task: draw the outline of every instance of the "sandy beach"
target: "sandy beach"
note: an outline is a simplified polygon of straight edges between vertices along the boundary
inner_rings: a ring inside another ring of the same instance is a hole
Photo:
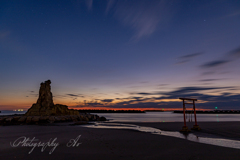
[[[1,159],[179,159],[185,160],[190,159],[240,159],[240,150],[238,149],[229,148],[194,142],[178,138],[141,132],[133,130],[119,129],[100,129],[88,128],[81,126],[69,126],[67,123],[50,126],[27,125],[17,126],[1,126],[0,134],[1,138],[0,149],[0,155]],[[203,128],[199,135],[209,134],[230,139],[234,139],[239,140],[239,128],[240,122],[226,122],[212,123],[203,122],[198,124]],[[177,131],[182,127],[182,123],[174,122],[167,123],[130,123],[142,126],[147,126],[157,128],[168,131]],[[44,143],[51,142],[51,145],[47,146],[44,148],[40,146],[34,148],[30,146],[31,142],[30,142],[35,136],[35,140],[31,143]],[[23,145],[24,137],[25,139],[29,138],[28,144]]]

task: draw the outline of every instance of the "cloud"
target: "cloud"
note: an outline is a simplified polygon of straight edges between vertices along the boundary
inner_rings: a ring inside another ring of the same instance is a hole
[[[93,102],[88,102],[90,103],[85,103],[86,105],[93,106],[99,106],[100,104],[100,106],[104,104],[101,103]]]
[[[228,89],[232,89],[234,87],[180,87],[182,88],[178,88],[177,90],[170,92],[164,94],[167,95],[175,95],[179,96],[184,94],[188,94],[197,93],[200,91],[206,91],[215,90],[226,89],[224,90]],[[162,95],[162,92],[161,93]]]
[[[221,79],[203,79],[198,81],[204,82],[208,82],[212,81],[223,80]]]
[[[136,94],[145,95],[151,95],[151,93],[141,92]],[[130,94],[134,94],[136,93],[132,93]]]
[[[143,92],[131,93],[132,94],[145,96],[152,95],[157,95],[164,96],[159,98],[159,99],[163,99],[167,98],[174,99],[184,96],[195,96],[194,93],[199,93],[201,91],[212,91],[210,92],[215,91],[223,90],[227,91],[225,90],[231,91],[229,90],[234,89],[234,87],[180,87],[182,88],[177,88],[176,90],[169,92],[157,92],[147,93]]]
[[[130,97],[137,100],[138,100],[144,97]]]
[[[191,60],[182,60],[180,61],[174,64],[183,64],[189,62]]]
[[[66,94],[67,96],[74,97],[84,97],[80,94]]]
[[[206,63],[202,65],[199,66],[202,68],[212,68],[221,66],[226,64],[227,63],[232,62],[238,58],[240,58],[240,47],[237,48],[232,50],[226,53],[225,54],[223,57],[218,60],[211,61]],[[205,73],[207,73],[206,71]]]
[[[203,54],[203,52],[197,52],[199,53],[196,53],[185,55],[178,58],[184,59],[186,59],[193,58],[199,56]]]
[[[168,84],[160,84],[157,86],[166,86],[170,84]]]
[[[152,102],[142,103],[137,103],[137,101],[135,101],[138,107],[147,105],[148,103],[149,107],[149,108],[154,107],[160,108],[163,107],[173,108],[177,106],[181,107],[181,101],[177,102],[170,101],[168,102],[156,102],[156,100],[164,100],[169,99],[167,100],[175,99],[179,99],[179,97],[197,98],[197,99],[202,101],[206,101],[206,103],[197,104],[203,108],[209,108],[217,106],[220,106],[226,109],[229,107],[230,108],[235,108],[239,107],[240,101],[240,94],[237,94],[233,95],[231,89],[235,90],[238,88],[234,87],[182,87],[170,92],[159,92],[147,93],[150,95],[155,95],[160,94],[162,95],[158,97],[146,98],[147,99],[142,98],[141,101],[147,100]],[[199,92],[201,91],[225,91],[220,95],[209,95],[201,93]],[[124,102],[126,104],[130,105],[130,103]],[[132,100],[128,102],[132,102],[135,100]]]
[[[188,62],[193,58],[194,58],[203,54],[203,52],[196,52],[198,53],[194,53],[182,56],[178,57],[178,58],[180,61],[175,64],[182,64]]]
[[[29,92],[27,96],[25,97],[38,97],[39,96],[37,92],[36,94],[35,91],[27,91]]]
[[[202,75],[212,75],[216,73],[213,71],[209,71],[207,72],[203,72]]]
[[[210,68],[220,66],[225,64],[231,61],[229,60],[218,60],[214,61],[208,62],[200,66],[203,68]]]
[[[228,53],[230,56],[234,56],[240,58],[240,47],[237,48],[233,50]]]
[[[91,10],[92,8],[93,0],[85,0],[85,2],[88,8],[88,10]]]
[[[197,108],[213,108],[217,106],[221,109],[231,109],[238,108],[240,103],[240,94],[233,94],[231,90],[237,90],[237,87],[181,87],[169,92],[155,92],[144,94],[147,95],[153,95],[151,96],[157,95],[154,97],[144,97],[144,95],[140,97],[136,96],[136,97],[132,96],[123,98],[114,98],[118,101],[113,102],[113,99],[98,99],[98,101],[81,102],[81,105],[76,106],[78,107],[87,106],[92,107],[121,108],[174,108],[178,108],[182,107],[182,101],[178,99],[181,97],[194,98],[198,99],[197,104]],[[205,94],[201,91],[215,92],[222,93],[217,95],[211,95]],[[141,94],[146,92],[134,93],[137,94]]]
[[[170,10],[169,12],[170,8],[171,5],[169,5],[170,1],[163,0],[161,1],[157,1],[153,0],[149,1],[142,0],[138,0],[138,4],[132,1],[124,0],[120,0],[116,2],[114,1],[108,1],[106,12],[110,12],[108,11],[112,8],[114,8],[114,14],[120,22],[124,25],[133,29],[135,33],[133,37],[133,40],[139,40],[140,38],[148,36],[152,34],[156,31],[160,24],[164,22],[169,16]]]
[[[72,100],[76,100],[78,98],[83,98],[85,97],[81,94],[76,94],[68,93],[70,94],[58,95],[52,96],[56,98],[66,99],[71,98]]]
[[[108,1],[106,9],[106,13],[110,12],[109,11],[114,5],[116,1],[117,0],[108,0]]]
[[[105,100],[101,100],[101,102],[113,102],[115,100],[113,99],[103,99]]]
[[[240,11],[235,11],[235,12],[228,14],[222,17],[222,18],[226,18],[238,16],[240,15]]]

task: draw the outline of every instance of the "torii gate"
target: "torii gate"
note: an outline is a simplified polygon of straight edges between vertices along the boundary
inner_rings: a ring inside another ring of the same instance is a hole
[[[195,126],[194,124],[193,128],[190,129],[195,130],[201,130],[201,129],[197,124],[196,114],[195,105],[195,101],[197,101],[197,99],[185,98],[178,98],[182,100],[183,100],[183,109],[184,121],[184,125],[180,131],[183,132],[190,132],[190,131],[186,125],[185,111],[186,109],[185,104],[192,104],[193,106],[195,121]],[[192,101],[192,103],[186,103],[185,100]]]

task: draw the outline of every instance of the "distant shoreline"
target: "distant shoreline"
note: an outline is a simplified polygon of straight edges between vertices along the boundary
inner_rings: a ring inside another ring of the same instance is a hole
[[[240,110],[213,110],[211,111],[196,111],[197,114],[240,114]],[[194,112],[190,110],[188,110],[184,112],[189,114],[190,113],[194,114]],[[183,113],[183,111],[173,111],[173,113]]]
[[[137,110],[107,110],[93,109],[81,109],[83,110],[78,110],[80,114],[81,113],[87,113],[85,112],[90,113],[145,113],[145,111]]]

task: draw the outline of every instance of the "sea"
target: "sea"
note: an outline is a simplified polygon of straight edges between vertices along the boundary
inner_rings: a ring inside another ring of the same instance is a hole
[[[183,122],[183,115],[182,113],[164,112],[148,112],[144,113],[98,113],[97,115],[106,117],[108,119],[113,122]],[[240,114],[197,114],[197,121],[200,122],[215,122],[234,121],[240,121]],[[186,114],[186,118],[187,122],[194,122],[194,114]]]
[[[97,114],[97,115],[106,117],[110,122],[183,122],[183,115],[182,113],[164,112],[146,112],[144,113],[91,113],[93,114]],[[240,121],[240,114],[197,114],[197,121],[200,122],[217,122],[236,121]],[[0,117],[2,115],[6,115],[23,114],[27,112],[25,111],[3,111],[0,113]],[[186,118],[187,122],[194,122],[194,114],[186,114]]]

